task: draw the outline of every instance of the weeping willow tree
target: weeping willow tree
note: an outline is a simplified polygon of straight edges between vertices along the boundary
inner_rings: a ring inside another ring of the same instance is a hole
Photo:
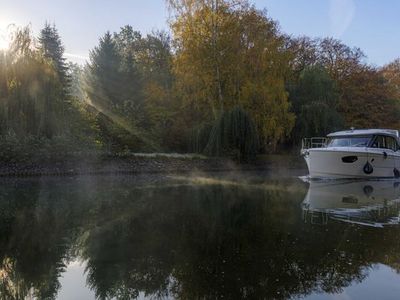
[[[215,122],[211,130],[208,141],[204,151],[210,155],[217,155],[215,156],[228,155],[233,156],[241,160],[245,160],[250,158],[258,152],[259,145],[257,129],[254,123],[248,114],[241,107],[234,107],[233,109],[222,114]]]
[[[1,102],[2,120],[2,133],[13,133],[20,137],[29,135],[42,136],[49,138],[60,133],[63,128],[63,102],[61,97],[62,87],[57,73],[52,62],[42,56],[35,46],[35,40],[32,35],[29,26],[24,28],[16,30],[10,48],[1,60],[2,73],[1,78],[1,96],[5,99]]]
[[[335,83],[324,68],[320,66],[314,66],[305,69],[301,73],[298,81],[291,89],[291,94],[290,98],[293,104],[293,109],[297,116],[296,125],[292,133],[293,143],[299,143],[303,137],[324,136],[328,133],[343,128],[343,117],[338,113],[337,109],[339,98],[339,94]]]

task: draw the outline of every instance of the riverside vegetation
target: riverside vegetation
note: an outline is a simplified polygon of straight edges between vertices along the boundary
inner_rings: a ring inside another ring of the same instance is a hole
[[[0,161],[8,163],[40,161],[65,160],[87,156],[115,156],[139,152],[160,152],[199,153],[211,156],[233,157],[242,160],[281,149],[290,149],[297,145],[303,136],[322,135],[345,126],[398,128],[400,117],[400,59],[379,68],[366,63],[364,54],[359,48],[352,48],[333,38],[312,39],[305,36],[295,37],[282,33],[276,21],[269,18],[266,11],[258,10],[246,0],[169,0],[171,37],[167,32],[159,31],[144,35],[128,25],[113,33],[107,32],[100,38],[97,46],[90,51],[90,58],[85,66],[69,63],[64,59],[64,46],[55,25],[46,23],[38,36],[34,36],[29,27],[14,28],[9,49],[0,52]]]

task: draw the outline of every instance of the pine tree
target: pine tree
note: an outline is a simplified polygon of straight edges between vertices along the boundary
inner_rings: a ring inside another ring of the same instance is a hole
[[[64,56],[64,47],[62,43],[61,39],[56,28],[54,24],[52,25],[46,22],[44,27],[41,31],[38,39],[39,41],[39,49],[44,57],[52,62],[57,72],[60,81],[64,88],[64,94],[66,93],[67,87],[69,83],[67,72],[68,68]]]
[[[121,78],[122,78],[120,70],[121,63],[121,59],[114,41],[109,31],[101,39],[100,37],[99,45],[90,52],[90,62],[86,67],[85,71],[86,75],[85,79],[86,83],[85,88],[91,102],[95,105],[110,109],[118,109],[118,106],[121,104],[120,93],[122,87]]]

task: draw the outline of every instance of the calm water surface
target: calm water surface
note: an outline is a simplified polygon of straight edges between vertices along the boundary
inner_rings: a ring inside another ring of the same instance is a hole
[[[0,187],[0,299],[223,299],[400,299],[400,241],[399,237],[400,183],[391,180],[381,181],[303,182],[295,174],[282,176],[275,174],[244,172],[183,175],[166,177],[156,176],[1,179]]]

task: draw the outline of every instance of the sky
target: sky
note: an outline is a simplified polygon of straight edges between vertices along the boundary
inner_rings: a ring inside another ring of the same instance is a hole
[[[99,37],[108,30],[112,32],[118,31],[120,27],[128,24],[145,34],[158,29],[168,30],[167,18],[169,14],[165,4],[165,0],[30,0],[0,0],[0,48],[7,44],[7,29],[9,24],[20,26],[30,24],[35,34],[38,34],[46,21],[56,24],[64,44],[66,57],[75,62],[84,63],[88,56],[90,49],[97,45]],[[400,1],[395,0],[250,0],[259,9],[267,9],[267,15],[278,22],[282,31],[293,36],[304,35],[312,37],[332,37],[340,39],[349,46],[361,48],[367,56],[367,62],[377,66],[386,64],[400,56],[400,37],[399,33],[400,25]]]

